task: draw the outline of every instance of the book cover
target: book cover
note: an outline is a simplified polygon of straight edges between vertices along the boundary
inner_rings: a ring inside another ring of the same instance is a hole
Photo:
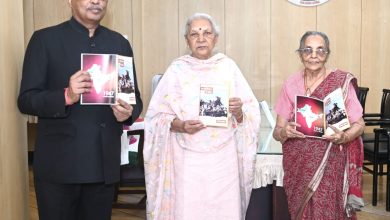
[[[344,130],[350,127],[351,126],[348,117],[343,97],[341,88],[338,88],[327,96],[325,97],[324,102],[324,110],[326,117],[327,125],[331,125],[339,129],[340,130]],[[334,133],[333,129],[327,126],[327,128],[325,132],[328,136]]]
[[[311,97],[303,96],[296,96],[295,115],[295,122],[300,124],[302,126],[295,128],[307,136],[321,138],[323,134],[329,135],[334,134],[333,130],[328,125],[332,125],[336,127],[340,130],[346,129],[350,126],[342,94],[341,88],[339,88],[334,91],[328,95],[322,100]]]
[[[199,115],[200,120],[207,126],[227,127],[228,123],[228,117],[229,95],[229,84],[201,84],[200,87]]]
[[[135,89],[134,77],[133,70],[133,64],[132,57],[120,56],[119,54],[117,57],[118,84],[117,95],[117,97],[125,101],[130,104],[136,104]]]
[[[131,104],[136,104],[135,98],[134,79],[132,57],[121,56],[114,54],[93,54],[83,53],[81,56],[81,68],[89,73],[91,76],[93,84],[91,91],[88,93],[84,93],[81,95],[80,102],[83,105],[111,105],[116,103],[117,97]]]
[[[107,105],[115,104],[116,100],[117,77],[116,68],[116,59],[115,55],[111,54],[81,54],[81,68],[86,71],[90,74],[92,79],[93,85],[89,93],[84,93],[81,95],[80,102],[82,104]]]
[[[325,120],[323,106],[323,101],[318,99],[306,96],[296,96],[295,118],[295,122],[301,125],[301,127],[296,127],[296,129],[307,136],[316,137],[320,137],[324,134],[325,128]]]

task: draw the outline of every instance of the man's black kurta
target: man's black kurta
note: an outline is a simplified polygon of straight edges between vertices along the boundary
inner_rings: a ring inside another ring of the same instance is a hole
[[[93,37],[89,37],[89,31],[72,17],[70,20],[55,26],[36,31],[31,38],[25,54],[20,93],[18,99],[18,107],[22,113],[39,116],[38,129],[34,155],[34,173],[39,179],[62,183],[84,183],[101,182],[112,183],[119,180],[120,153],[120,137],[122,133],[122,123],[117,122],[110,106],[104,106],[80,105],[79,102],[69,106],[65,106],[64,88],[68,87],[70,77],[81,69],[81,53],[91,53],[118,54],[133,57],[133,52],[128,41],[120,34],[101,26],[96,29]],[[136,103],[132,117],[124,123],[131,124],[139,116],[142,110],[142,103],[139,92],[134,67]]]

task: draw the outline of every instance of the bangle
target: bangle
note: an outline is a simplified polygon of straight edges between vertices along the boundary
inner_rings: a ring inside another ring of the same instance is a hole
[[[349,138],[349,136],[347,132],[342,133],[344,134],[343,137],[343,143],[346,143],[350,141]]]
[[[282,132],[284,128],[285,130],[285,127],[283,127],[276,125],[275,130],[275,134],[278,136],[274,137],[280,139],[277,141],[281,141],[285,138],[282,137]]]
[[[237,119],[241,119],[243,116],[243,112],[241,110],[241,114],[237,115],[235,115],[236,120]]]
[[[280,129],[279,136],[282,141],[284,138],[282,135],[283,128],[284,130],[285,128],[286,127],[281,127]]]
[[[178,126],[177,124],[175,127],[175,122],[173,121],[178,120],[179,120],[176,116],[171,122],[171,129],[169,130],[174,131],[178,131],[179,128],[180,130],[180,125]]]
[[[73,102],[70,97],[68,93],[69,91],[69,87],[68,87],[64,89],[65,103],[66,106],[74,104],[73,103]]]

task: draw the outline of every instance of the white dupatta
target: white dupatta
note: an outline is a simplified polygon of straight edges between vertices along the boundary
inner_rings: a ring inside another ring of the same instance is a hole
[[[259,105],[249,86],[236,64],[229,58],[219,53],[207,60],[200,60],[188,55],[176,59],[168,68],[157,87],[151,100],[145,118],[145,139],[144,150],[145,172],[147,195],[147,219],[174,220],[175,200],[175,188],[174,163],[172,155],[172,145],[179,145],[187,149],[198,151],[216,150],[224,146],[226,141],[234,141],[237,148],[237,154],[239,167],[242,219],[244,219],[252,188],[253,172],[260,121],[260,114]],[[197,119],[199,112],[199,84],[225,80],[231,80],[231,97],[240,97],[243,102],[243,108],[244,118],[242,123],[238,124],[234,118],[230,116],[228,128],[215,128],[209,127],[203,131],[193,135],[171,132],[170,126],[173,119],[178,118],[182,120]],[[207,146],[209,149],[199,149],[199,146]],[[210,132],[218,138],[210,138]]]

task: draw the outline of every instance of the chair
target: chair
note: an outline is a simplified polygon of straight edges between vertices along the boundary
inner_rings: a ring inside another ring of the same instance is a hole
[[[126,132],[129,135],[139,135],[138,150],[136,161],[136,164],[131,164],[121,165],[120,170],[120,181],[117,185],[113,204],[112,208],[131,209],[145,209],[146,205],[146,191],[145,187],[144,164],[143,156],[144,134],[144,130],[131,130]],[[133,203],[128,202],[124,203],[118,201],[118,194],[139,194],[143,195],[140,200]]]
[[[382,99],[381,102],[380,113],[365,113],[363,116],[364,121],[366,126],[378,126],[382,128],[389,127],[390,127],[390,90],[388,89],[383,89]],[[374,134],[372,133],[365,133],[362,135],[363,141],[364,143],[369,142],[374,142]]]
[[[386,164],[386,161],[388,138],[384,132],[379,132],[383,130],[374,129],[375,133],[364,133],[362,136],[364,147],[364,155],[365,161],[363,165],[363,169],[369,173],[373,174],[373,191],[372,204],[374,207],[377,203],[377,180],[378,176],[387,175],[383,170],[383,165]],[[381,109],[380,113],[365,113],[363,117],[365,122],[365,126],[378,126],[381,128],[390,128],[390,90],[386,89],[383,89],[383,92],[381,104]],[[367,165],[371,165],[374,167],[372,169]]]
[[[365,87],[358,87],[358,95],[357,93],[358,99],[359,101],[362,106],[363,110],[363,116],[365,112],[365,106],[367,94],[369,90],[369,88]]]
[[[154,75],[152,79],[151,94],[153,94],[155,90],[156,89],[158,84],[163,76],[163,74],[158,74]]]
[[[364,152],[365,160],[370,161],[373,168],[371,169],[363,165],[363,169],[372,174],[373,174],[373,182],[372,201],[372,205],[375,206],[377,205],[377,195],[378,175],[387,175],[386,194],[386,211],[390,211],[390,201],[389,203],[390,195],[390,162],[390,129],[381,128],[377,128],[373,130],[375,135],[374,143],[364,143]],[[387,172],[383,172],[383,168],[379,170],[379,166],[384,166],[382,165],[387,165]],[[382,141],[384,137],[387,141]]]

